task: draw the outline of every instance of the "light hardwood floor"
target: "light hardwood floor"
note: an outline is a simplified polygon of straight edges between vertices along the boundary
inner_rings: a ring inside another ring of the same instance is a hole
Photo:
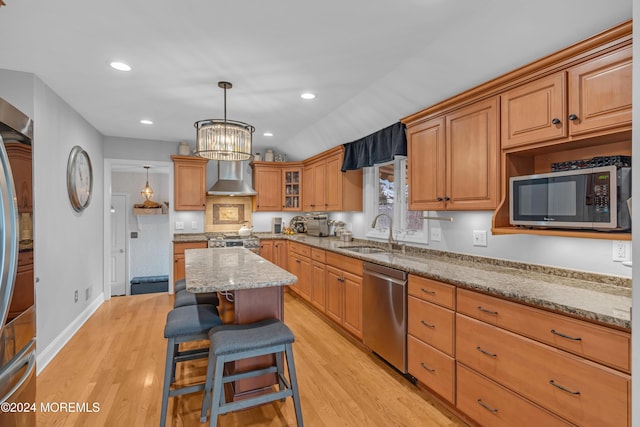
[[[37,414],[38,426],[158,426],[166,344],[163,333],[166,314],[172,307],[173,297],[165,293],[113,298],[103,304],[37,378],[37,403],[68,402],[88,402],[90,407],[95,401],[100,407],[98,412],[53,412]],[[294,354],[298,376],[304,422],[308,426],[426,426],[449,427],[465,425],[375,356],[367,353],[336,331],[304,304],[285,293],[285,321],[295,334]],[[221,416],[218,425],[222,427],[235,426],[295,426],[295,416],[291,399]],[[170,399],[167,426],[200,426],[199,415],[202,392]],[[195,361],[178,368],[177,377],[187,374],[196,381],[201,380],[206,370],[205,361]]]

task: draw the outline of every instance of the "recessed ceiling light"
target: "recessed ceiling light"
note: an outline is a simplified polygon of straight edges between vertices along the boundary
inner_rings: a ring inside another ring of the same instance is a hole
[[[265,132],[264,131],[263,136],[268,137],[272,137],[273,135],[273,133],[271,132]]]
[[[119,71],[130,71],[132,67],[125,63],[116,61],[115,61],[109,63],[109,65],[113,68]]]
[[[307,92],[303,93],[299,96],[303,99],[308,100],[314,99],[317,96],[313,93]]]
[[[146,119],[143,119],[139,121],[141,122],[139,123],[147,125],[152,125],[154,121]]]

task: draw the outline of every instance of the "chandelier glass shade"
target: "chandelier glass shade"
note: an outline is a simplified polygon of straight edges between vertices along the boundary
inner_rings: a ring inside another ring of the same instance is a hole
[[[226,90],[232,87],[231,83],[225,82],[219,82],[218,86],[224,89],[224,119],[208,119],[195,122],[194,126],[197,130],[196,141],[196,148],[195,153],[197,156],[213,160],[234,161],[241,161],[250,159],[252,156],[252,135],[255,130],[254,127],[246,123],[226,119]]]
[[[149,200],[153,198],[154,192],[152,188],[149,184],[148,178],[149,170],[150,166],[144,166],[144,167],[147,171],[147,177],[146,184],[141,191],[141,194],[145,200]]]

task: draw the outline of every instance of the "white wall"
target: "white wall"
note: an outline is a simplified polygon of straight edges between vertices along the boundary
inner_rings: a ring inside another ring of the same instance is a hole
[[[34,121],[33,155],[34,159],[34,263],[36,282],[36,293],[38,372],[42,369],[81,323],[83,318],[87,318],[102,300],[102,228],[104,208],[102,195],[103,169],[102,136],[85,120],[40,80],[32,74],[0,70],[0,96],[30,116]],[[93,169],[93,194],[90,205],[81,213],[76,213],[69,203],[66,185],[67,161],[71,148],[78,144],[89,153]],[[77,289],[79,296],[78,302],[74,302],[74,293]]]

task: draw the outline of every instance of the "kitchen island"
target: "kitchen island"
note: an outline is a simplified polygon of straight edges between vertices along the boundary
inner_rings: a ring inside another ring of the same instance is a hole
[[[284,321],[283,286],[290,285],[297,281],[297,277],[248,250],[241,247],[192,249],[185,250],[185,260],[186,288],[188,292],[199,293],[218,292],[220,299],[219,312],[223,323],[246,324],[269,318],[276,318]],[[273,374],[232,382],[228,390],[229,399],[236,400],[249,397],[278,382]],[[226,368],[231,372],[235,372],[274,365],[273,356],[269,355],[251,359],[246,359],[230,363]]]

